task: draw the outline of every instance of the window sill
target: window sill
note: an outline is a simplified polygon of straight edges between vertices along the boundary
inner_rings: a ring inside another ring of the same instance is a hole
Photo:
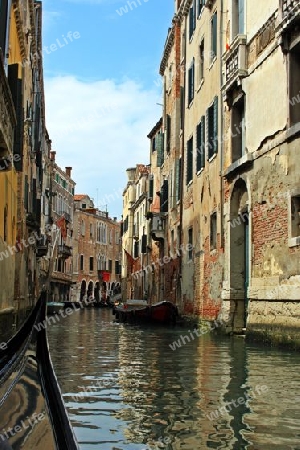
[[[204,78],[202,78],[200,83],[197,88],[197,93],[200,91],[204,83]]]
[[[217,152],[212,155],[214,156],[211,156],[208,160],[209,164],[210,163],[217,157]]]
[[[203,167],[198,171],[197,171],[196,175],[199,176],[200,176],[203,171],[204,171],[204,167]]]
[[[187,107],[189,110],[192,106],[194,101],[194,97],[190,102]]]
[[[252,163],[253,159],[253,154],[251,153],[247,153],[234,162],[228,167],[224,170],[223,175],[227,178],[233,176],[238,172],[245,169],[246,166]]]
[[[187,185],[187,189],[188,188],[193,184],[193,180],[190,180]]]
[[[288,245],[290,248],[293,247],[300,246],[300,236],[296,237],[293,237],[288,239]]]
[[[209,67],[209,69],[210,71],[213,67],[217,59],[217,56],[213,56],[215,57],[213,58]]]

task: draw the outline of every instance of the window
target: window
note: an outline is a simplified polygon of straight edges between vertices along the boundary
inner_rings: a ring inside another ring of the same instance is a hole
[[[85,223],[82,219],[81,224],[81,235],[84,236],[85,234]]]
[[[197,17],[199,18],[203,9],[205,5],[205,0],[197,0]]]
[[[139,255],[139,241],[134,241],[134,258],[137,258]]]
[[[120,269],[120,265],[118,260],[115,260],[115,275],[119,275],[121,273]]]
[[[180,199],[181,195],[181,158],[180,158],[175,161],[175,199],[177,203]]]
[[[172,62],[169,67],[168,86],[168,91],[170,91],[172,87],[173,75],[173,69]]]
[[[208,144],[208,159],[212,158],[213,155],[217,153],[218,147],[218,97],[215,97],[215,98],[211,106],[208,108],[207,113],[207,117],[206,121],[207,125]]]
[[[199,47],[199,81],[198,79],[199,84],[199,86],[204,78],[204,61],[205,57],[204,48],[204,40],[203,38]]]
[[[217,53],[217,13],[215,12],[212,18],[211,23],[211,61],[212,63],[215,57],[216,59]]]
[[[161,188],[160,201],[160,211],[163,212],[168,212],[168,199],[169,195],[168,186],[168,180],[164,180],[163,184]]]
[[[232,0],[232,39],[234,39],[236,35],[245,33],[244,32],[244,4],[245,0]]]
[[[189,106],[194,97],[194,58],[193,58],[192,62],[188,71],[188,104]]]
[[[90,224],[90,237],[92,240],[93,236],[93,224]]]
[[[84,256],[82,255],[80,255],[80,271],[83,271],[84,269]]]
[[[157,136],[157,148],[156,146],[157,152],[157,167],[161,167],[163,165],[164,159],[164,135],[163,133],[159,133]]]
[[[299,75],[300,71],[300,43],[293,48],[289,54],[289,62],[290,66],[289,73],[289,109],[290,127],[300,122],[300,94],[299,96],[300,88],[300,79]]]
[[[193,175],[193,137],[192,137],[188,140],[187,145],[187,165],[186,180],[186,184],[189,184],[190,181],[192,181]]]
[[[196,27],[196,0],[193,0],[192,4],[189,11],[189,38],[190,40],[192,36]]]
[[[84,203],[82,203],[82,209],[86,209],[87,205]]]
[[[232,155],[232,162],[234,162],[240,158],[245,154],[245,103],[244,96],[233,105],[231,115],[231,133]]]
[[[169,115],[167,115],[166,120],[166,150],[169,154],[170,153],[171,147],[171,116]]]
[[[89,271],[92,272],[94,271],[94,258],[92,257],[90,257],[89,262]]]
[[[196,129],[197,135],[197,142],[196,167],[196,172],[198,172],[203,168],[205,167],[205,118],[203,115],[197,127],[197,131]]]
[[[299,237],[300,235],[300,195],[296,196],[291,197],[291,237]]]
[[[217,241],[217,213],[215,212],[211,215],[210,220],[210,250],[212,250],[216,249]]]
[[[112,260],[109,259],[108,262],[108,270],[111,274],[112,270]]]
[[[6,241],[8,240],[8,206],[6,205],[4,209],[4,213],[3,220],[4,220],[3,225],[3,240]]]
[[[183,130],[184,126],[184,118],[185,100],[185,96],[184,89],[181,85],[180,90],[180,129]]]
[[[188,245],[189,243],[188,252],[188,260],[192,260],[193,258],[193,228],[189,228],[188,231]]]
[[[186,35],[185,31],[184,31],[181,36],[181,58],[182,60],[185,56],[185,49],[186,39]]]
[[[156,146],[155,135],[152,139],[152,151],[153,153],[156,149]]]

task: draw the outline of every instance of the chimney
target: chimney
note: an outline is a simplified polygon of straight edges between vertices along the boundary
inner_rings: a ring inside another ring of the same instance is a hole
[[[115,217],[113,218],[115,222],[117,221],[117,217]]]
[[[66,174],[70,179],[71,177],[71,175],[72,167],[65,167]]]
[[[56,151],[50,151],[50,160],[54,162],[55,162]]]

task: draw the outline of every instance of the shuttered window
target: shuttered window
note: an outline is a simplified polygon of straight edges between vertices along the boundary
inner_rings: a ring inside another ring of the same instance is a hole
[[[194,61],[194,57],[188,71],[188,104],[190,104],[194,97],[194,65],[195,67]]]
[[[157,157],[157,167],[161,167],[164,161],[164,135],[165,134],[161,133],[157,135],[156,143]]]
[[[208,108],[207,113],[207,135],[208,159],[210,159],[218,150],[218,97],[215,97],[213,104]]]
[[[171,149],[171,116],[169,115],[167,115],[166,120],[166,151],[169,153]]]
[[[189,38],[190,40],[192,36],[196,27],[196,0],[193,0],[192,4],[189,11]]]
[[[163,212],[168,212],[168,194],[169,196],[168,187],[168,180],[164,180],[163,184],[161,188],[160,203],[160,211]]]
[[[217,13],[215,12],[212,18],[211,23],[211,60],[213,60],[217,55]]]
[[[175,161],[175,196],[176,202],[180,200],[181,194],[181,158],[180,158]]]
[[[199,172],[205,165],[205,118],[203,115],[197,127],[197,146],[196,167],[196,171]]]
[[[11,92],[16,113],[17,120],[17,124],[15,129],[14,138],[14,146],[13,150],[14,154],[19,156],[19,158],[15,158],[15,162],[14,164],[17,171],[22,171],[23,167],[23,146],[24,124],[23,97],[23,84],[22,79],[18,78],[19,66],[18,64],[13,64],[8,66],[8,81]]]
[[[192,181],[193,175],[193,137],[192,137],[188,140],[187,145],[187,165],[186,180],[186,184],[189,184],[190,181]]]

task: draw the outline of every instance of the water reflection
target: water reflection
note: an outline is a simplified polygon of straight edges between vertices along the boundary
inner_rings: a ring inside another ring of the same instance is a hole
[[[222,339],[206,335],[172,351],[169,345],[187,331],[176,328],[142,328],[115,323],[110,310],[87,309],[78,311],[71,316],[48,328],[48,334],[52,359],[64,396],[65,402],[81,449],[87,450],[97,448],[105,450],[146,450],[163,448],[169,450],[222,449],[243,450],[291,449],[300,450],[300,414],[299,391],[300,383],[299,370],[300,358],[298,354],[263,348],[246,344],[242,338]],[[264,391],[258,391],[262,386],[266,387]]]

